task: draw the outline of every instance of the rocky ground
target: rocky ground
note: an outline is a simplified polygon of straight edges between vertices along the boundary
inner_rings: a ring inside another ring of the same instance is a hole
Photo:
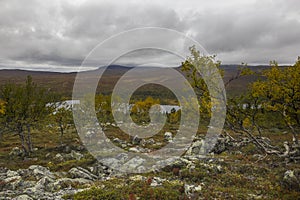
[[[0,177],[0,199],[130,199],[299,199],[300,193],[300,167],[298,163],[292,162],[272,156],[262,154],[246,139],[238,143],[231,143],[230,138],[225,137],[219,139],[218,143],[212,152],[205,158],[198,156],[204,143],[200,138],[196,140],[186,154],[162,169],[147,173],[137,174],[124,174],[110,168],[98,162],[80,145],[65,145],[55,149],[37,148],[31,157],[24,159],[22,152],[18,147],[11,148],[7,156],[1,158]],[[138,138],[133,138],[130,142],[115,138],[115,142],[127,147],[128,151],[142,152],[146,149]],[[172,134],[167,132],[164,139],[171,143]],[[143,141],[153,144],[156,141]],[[139,165],[131,165],[137,168]]]

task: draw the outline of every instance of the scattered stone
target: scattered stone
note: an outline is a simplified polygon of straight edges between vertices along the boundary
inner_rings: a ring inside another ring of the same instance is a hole
[[[139,153],[141,152],[137,149],[139,148],[133,147],[132,147],[128,149],[128,151],[138,153]]]
[[[130,180],[135,181],[145,181],[146,179],[146,177],[140,175],[137,175],[129,177]]]
[[[43,190],[41,189],[48,190],[48,191],[52,189],[49,187],[49,184],[54,182],[54,179],[51,178],[47,176],[46,176],[42,178],[36,183],[35,187],[39,190]]]
[[[15,171],[9,170],[6,172],[6,176],[8,177],[12,177],[19,176],[19,173]]]
[[[36,147],[32,149],[34,150],[32,151],[36,151],[40,150]]]
[[[202,140],[197,140],[197,141],[193,143],[186,153],[186,155],[204,155],[205,152],[203,146],[204,148],[204,141]]]
[[[142,139],[140,138],[136,135],[137,136],[134,136],[132,140],[132,144],[137,145],[139,145],[140,144]]]
[[[202,188],[202,187],[201,185],[197,185],[199,186],[185,184],[184,186],[185,192],[186,195],[191,196],[192,194],[201,192]]]
[[[147,140],[147,144],[151,144],[149,145],[155,144],[155,140],[153,138],[149,138],[151,139]]]
[[[108,170],[107,172],[107,167],[104,166],[100,164],[98,164],[96,165],[89,168],[89,169],[91,172],[92,173],[98,177],[98,178],[102,178],[107,175],[109,175]]]
[[[3,180],[5,184],[5,187],[3,188],[11,190],[15,190],[22,181],[22,180],[21,176],[12,176],[14,177],[10,177],[6,178]]]
[[[50,158],[51,157],[51,153],[47,153],[45,156],[45,158]]]
[[[26,169],[20,169],[16,171],[5,169],[7,168],[0,168],[0,199],[14,199],[18,200],[35,199],[54,199],[52,200],[60,199],[67,194],[74,194],[77,192],[83,191],[85,189],[76,189],[72,187],[83,187],[87,188],[92,186],[93,180],[89,180],[84,178],[65,178],[69,174],[62,172],[50,172],[48,168],[38,165],[33,165]],[[82,168],[78,168],[82,174],[76,173],[82,175],[84,173],[93,179],[97,177],[89,172],[89,171]],[[64,176],[60,178],[60,176]]]
[[[151,179],[151,183],[150,186],[154,187],[161,186],[163,182],[164,182],[167,180],[159,177],[154,177]]]
[[[120,144],[124,143],[123,142],[122,140],[118,138],[115,138],[114,137],[113,142]]]
[[[49,171],[49,169],[45,167],[38,165],[31,165],[28,169],[32,171],[32,174],[37,180],[45,176],[47,176],[51,178],[55,178],[53,173]]]
[[[64,157],[59,153],[55,155],[54,159],[58,161],[63,162],[64,161]]]
[[[131,171],[135,170],[140,166],[142,166],[145,161],[145,159],[141,158],[138,156],[135,157],[131,159],[122,166],[122,171]],[[140,170],[142,170],[141,168]]]
[[[21,195],[20,195],[12,199],[13,200],[31,200],[33,199],[29,196],[25,194]]]
[[[282,183],[284,187],[290,190],[293,190],[300,191],[300,173],[296,174],[295,171],[291,170],[287,170],[284,174],[283,180]]]
[[[164,137],[165,141],[169,142],[173,141],[173,136],[171,132],[165,132]]]
[[[69,178],[62,178],[55,181],[55,182],[51,184],[51,189],[52,191],[57,190],[59,190],[65,188],[69,188],[75,185],[88,185],[92,183],[92,182],[93,181],[82,178],[77,178],[73,179]]]
[[[9,154],[9,156],[15,157],[13,156],[19,156],[23,155],[23,150],[22,150],[18,147],[14,147]]]
[[[72,150],[70,154],[71,158],[78,160],[80,160],[84,157],[83,154],[80,153],[73,150]]]
[[[80,151],[81,152],[85,150],[86,149],[85,146],[81,145],[80,145],[76,147],[77,151]]]
[[[218,154],[219,154],[229,149],[228,148],[228,147],[233,146],[229,137],[225,137],[223,138],[218,138],[217,143],[216,143],[211,151],[212,152]]]
[[[65,154],[66,153],[70,153],[71,151],[71,147],[68,145],[66,145],[64,149]]]
[[[96,180],[98,177],[87,170],[83,168],[79,167],[75,168],[70,169],[68,173],[70,174],[72,178],[82,178],[90,180]]]
[[[122,163],[126,162],[126,161],[128,158],[128,154],[126,153],[121,153],[117,155],[116,158],[117,159]]]

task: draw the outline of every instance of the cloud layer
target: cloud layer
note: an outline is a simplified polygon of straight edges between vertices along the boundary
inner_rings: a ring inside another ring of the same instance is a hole
[[[86,1],[82,0],[64,1],[57,0],[47,1],[29,0],[25,2],[12,0],[8,1],[0,1],[0,68],[9,68],[38,69],[56,71],[67,71],[76,69],[85,57],[96,45],[115,34],[135,28],[154,26],[173,29],[183,33],[197,40],[210,54],[216,54],[223,63],[237,63],[246,62],[250,64],[267,64],[271,59],[283,64],[293,63],[300,53],[300,1],[294,0],[287,1],[281,0],[274,1],[268,0],[256,1],[252,0],[242,1],[235,0],[227,1],[201,1],[197,0],[183,1],[164,1],[152,0],[140,1],[136,0],[120,1]],[[119,59],[126,64],[138,64],[144,57],[144,53],[142,52],[134,58],[126,59]],[[162,59],[170,59],[170,56],[162,55]],[[111,47],[108,51],[113,51],[115,47]]]

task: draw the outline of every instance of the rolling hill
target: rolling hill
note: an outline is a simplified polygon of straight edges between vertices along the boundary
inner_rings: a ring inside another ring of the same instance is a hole
[[[32,76],[33,80],[39,85],[50,90],[60,93],[67,98],[71,98],[73,86],[77,74],[76,72],[66,73],[55,72],[35,71],[30,71],[11,69],[4,69],[0,71],[0,86],[8,82],[13,82],[19,84],[24,83],[28,75]],[[114,86],[122,75],[133,67],[129,67],[117,65],[112,65],[107,68],[102,77],[98,85],[97,92],[107,94],[111,93]],[[230,85],[226,89],[228,95],[235,95],[240,93],[246,90],[248,83],[249,83],[257,79],[259,77],[251,75],[251,76],[243,77],[237,80],[232,81]],[[165,88],[157,85],[149,84],[139,89],[136,95],[144,96],[146,94],[155,96],[159,91],[168,97],[172,97],[172,92]],[[223,79],[225,83],[227,81],[236,74],[238,69],[238,65],[221,65],[221,68],[225,71]],[[267,68],[269,66],[247,66],[251,69],[257,72]],[[91,75],[96,74],[90,71],[88,72],[78,72],[81,73],[88,73]],[[179,66],[176,70],[180,71]]]

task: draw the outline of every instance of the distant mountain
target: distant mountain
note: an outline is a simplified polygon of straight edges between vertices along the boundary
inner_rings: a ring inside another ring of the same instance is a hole
[[[59,92],[66,96],[71,97],[74,82],[77,72],[65,73],[57,72],[35,71],[17,70],[4,69],[0,71],[0,85],[1,85],[9,81],[19,84],[23,83],[28,75],[32,76],[32,77],[35,82],[43,87],[48,88],[54,91]],[[121,76],[134,67],[117,65],[112,65],[107,68],[100,81],[101,83],[101,87],[99,87],[97,91],[103,93],[110,93],[118,80]],[[253,76],[245,77],[238,80],[233,81],[232,83],[228,88],[228,93],[233,94],[237,94],[245,90],[248,83],[257,79],[257,77]],[[226,81],[236,74],[238,69],[238,65],[221,65],[221,68],[225,70],[224,81]],[[260,71],[269,67],[270,66],[247,66],[251,69],[255,71]],[[153,86],[145,87],[146,91],[143,92],[143,94],[147,93],[147,88],[150,95],[156,90],[156,86],[151,85]],[[82,73],[97,74],[89,72],[79,72]],[[180,71],[179,67],[176,68],[176,70]]]

